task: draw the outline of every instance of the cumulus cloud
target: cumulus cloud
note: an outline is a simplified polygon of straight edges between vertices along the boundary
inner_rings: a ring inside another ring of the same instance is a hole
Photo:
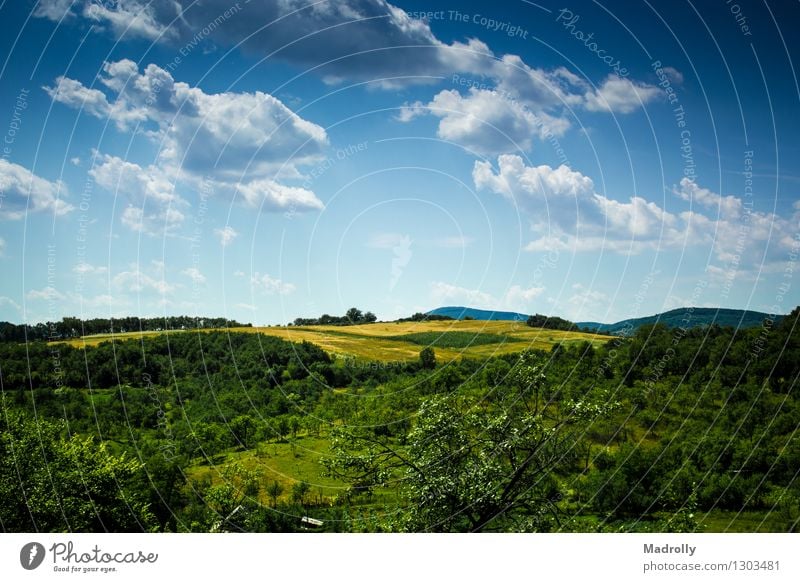
[[[66,299],[66,296],[51,285],[40,290],[29,290],[25,297],[29,300],[36,301],[62,301]]]
[[[534,136],[543,139],[550,136],[562,136],[570,125],[568,120],[551,116],[543,112],[535,114],[521,103],[507,98],[496,91],[470,88],[467,95],[462,95],[454,90],[445,90],[436,95],[432,101],[425,106],[432,115],[440,118],[436,135],[445,140],[452,141],[478,153],[489,154],[521,149],[530,150]],[[400,120],[408,120],[410,116],[401,114]]]
[[[5,307],[10,307],[16,311],[21,312],[21,306],[15,301],[8,297],[4,296],[0,296],[0,308]]]
[[[0,192],[3,196],[0,200],[0,219],[17,220],[22,218],[28,213],[48,212],[58,216],[65,215],[75,208],[62,198],[68,195],[67,187],[59,180],[53,182],[35,175],[25,167],[10,162],[3,158],[0,162]]]
[[[69,20],[78,15],[98,25],[100,31],[107,27],[118,37],[141,38],[149,40],[171,39],[177,35],[177,30],[170,26],[181,14],[181,7],[178,2],[171,0],[164,1],[118,0],[111,2],[99,2],[95,0],[39,0],[33,13],[35,17],[46,18],[53,21]]]
[[[238,235],[238,232],[232,227],[227,225],[223,228],[214,230],[214,233],[218,238],[222,247],[226,247],[233,242]]]
[[[105,63],[99,81],[114,98],[110,99],[104,92],[68,78],[58,77],[54,86],[45,88],[53,100],[100,118],[112,120],[121,131],[139,131],[161,147],[154,163],[144,166],[113,156],[95,153],[95,165],[90,172],[100,185],[114,192],[126,195],[134,207],[123,211],[122,222],[135,230],[155,234],[179,227],[189,203],[176,193],[176,186],[220,193],[243,200],[246,205],[268,211],[287,209],[298,211],[321,209],[323,204],[311,190],[278,183],[274,177],[299,175],[297,166],[318,162],[329,139],[323,128],[300,117],[273,96],[262,92],[211,94],[177,81],[165,70],[151,64],[142,71],[130,59]]]
[[[732,196],[722,196],[685,179],[672,190],[678,199],[692,202],[697,206],[716,209],[715,216],[709,216],[692,209],[673,214],[655,203],[638,196],[621,201],[597,193],[591,178],[565,167],[527,166],[518,155],[502,155],[497,158],[497,170],[488,162],[476,161],[473,170],[473,179],[477,189],[497,193],[512,202],[529,217],[533,232],[538,236],[525,247],[532,251],[565,250],[575,252],[604,250],[624,254],[638,253],[646,249],[655,250],[686,247],[705,248],[719,261],[741,260],[743,264],[759,264],[763,261],[776,260],[792,248],[792,237],[800,217],[800,210],[795,209],[790,220],[772,213],[753,212],[745,209],[740,199]]]
[[[181,271],[181,274],[191,279],[193,283],[197,285],[201,285],[205,283],[207,279],[206,278],[197,267],[190,267]]]
[[[469,79],[466,94],[454,89],[440,91],[428,104],[416,102],[402,106],[396,119],[404,123],[427,114],[440,118],[437,130],[438,137],[457,143],[481,154],[495,154],[520,150],[529,151],[533,145],[533,139],[552,140],[563,136],[572,127],[565,108],[588,110],[619,113],[629,113],[660,95],[657,87],[609,76],[599,87],[594,88],[569,76],[563,68],[553,72],[532,69],[520,60],[511,65],[505,57],[499,63],[494,60],[486,73],[496,82],[492,88],[485,88],[483,83],[476,85]]]
[[[278,278],[274,278],[267,274],[261,274],[257,272],[251,277],[251,284],[255,290],[267,295],[287,295],[293,293],[296,289],[295,285],[290,283],[285,282]]]
[[[158,264],[154,264],[151,270],[151,274],[142,270],[139,265],[134,264],[129,267],[129,270],[120,272],[112,278],[112,285],[117,289],[135,293],[154,293],[163,296],[173,293],[176,290],[176,286],[167,282],[164,277],[163,269]]]
[[[660,89],[655,86],[633,81],[613,75],[609,75],[600,86],[585,93],[584,98],[584,106],[587,110],[620,113],[630,113],[660,95]]]

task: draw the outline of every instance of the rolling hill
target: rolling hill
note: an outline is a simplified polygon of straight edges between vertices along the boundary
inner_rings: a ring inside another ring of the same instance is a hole
[[[426,313],[429,315],[439,315],[451,317],[454,319],[460,319],[471,318],[475,320],[486,321],[504,320],[511,321],[526,321],[529,315],[515,312],[485,310],[459,306],[447,306],[436,308]]]
[[[694,308],[684,307],[645,317],[627,319],[614,323],[607,324],[595,322],[577,322],[578,328],[605,333],[618,334],[626,330],[630,333],[643,325],[661,323],[671,328],[683,326],[688,327],[706,326],[714,324],[724,327],[746,328],[760,326],[769,315],[765,313],[755,311],[719,308]],[[776,323],[783,316],[776,316]]]
[[[654,315],[627,319],[612,323],[588,322],[576,322],[577,326],[583,330],[603,333],[618,334],[625,330],[629,333],[644,325],[660,323],[672,328],[682,326],[690,327],[705,326],[714,324],[724,327],[748,328],[761,325],[768,314],[756,311],[720,308],[683,307]],[[460,320],[467,318],[482,321],[527,321],[528,315],[516,312],[484,310],[460,306],[446,306],[431,310],[427,314],[448,316]],[[775,321],[779,321],[782,316],[776,316]]]

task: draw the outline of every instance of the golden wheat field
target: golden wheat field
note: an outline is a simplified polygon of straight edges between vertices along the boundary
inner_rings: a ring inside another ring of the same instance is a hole
[[[529,327],[524,322],[463,320],[458,321],[408,322],[383,322],[350,326],[318,326],[296,327],[288,326],[228,328],[230,332],[255,333],[277,337],[294,342],[308,341],[339,357],[352,357],[360,360],[403,361],[417,358],[421,350],[428,345],[434,346],[438,361],[448,361],[465,357],[481,358],[531,349],[550,350],[555,344],[585,341],[598,345],[610,340],[608,336],[579,332],[571,332]],[[165,331],[161,332],[137,332],[88,336],[62,342],[78,347],[97,345],[107,341],[128,341],[161,334],[182,333],[193,333],[193,331]],[[404,340],[411,334],[415,334],[416,342]]]

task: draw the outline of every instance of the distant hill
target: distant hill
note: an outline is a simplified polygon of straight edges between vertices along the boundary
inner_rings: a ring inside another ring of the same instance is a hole
[[[426,313],[433,315],[438,315],[451,317],[454,319],[464,319],[468,317],[477,320],[498,320],[527,321],[529,315],[515,312],[483,310],[459,306],[449,306],[437,308]]]
[[[614,323],[606,324],[595,322],[577,322],[576,325],[581,329],[616,334],[624,331],[631,332],[644,325],[650,324],[661,323],[671,328],[684,326],[689,327],[706,326],[714,324],[724,327],[744,328],[760,326],[768,314],[760,312],[745,310],[714,308],[685,308],[679,308],[662,313],[644,317],[627,319]],[[776,323],[783,316],[776,316]]]

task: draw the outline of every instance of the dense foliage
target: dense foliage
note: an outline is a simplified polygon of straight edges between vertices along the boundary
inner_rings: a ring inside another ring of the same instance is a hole
[[[303,516],[320,519],[328,531],[713,531],[724,529],[794,531],[799,524],[800,408],[796,395],[800,366],[799,309],[776,324],[744,330],[714,326],[690,329],[644,326],[628,338],[614,338],[601,348],[573,340],[546,352],[530,350],[481,360],[440,361],[430,345],[408,363],[367,362],[333,357],[311,343],[292,343],[254,333],[182,332],[80,348],[40,341],[0,343],[0,375],[3,409],[0,418],[0,528],[9,531],[299,531],[309,527]]]
[[[11,341],[18,342],[80,337],[86,335],[148,331],[200,329],[235,327],[250,327],[250,323],[245,324],[223,318],[180,316],[169,316],[156,318],[125,317],[116,319],[95,318],[82,320],[74,317],[66,317],[59,321],[40,323],[34,325],[14,324],[7,322],[0,322],[0,341]]]
[[[526,322],[528,326],[540,328],[569,331],[575,331],[579,328],[572,322],[559,317],[535,314],[529,316]]]
[[[299,326],[328,325],[356,325],[376,322],[377,318],[371,311],[363,312],[359,309],[354,307],[349,309],[344,316],[332,316],[328,314],[324,314],[317,318],[296,318],[292,325]]]

